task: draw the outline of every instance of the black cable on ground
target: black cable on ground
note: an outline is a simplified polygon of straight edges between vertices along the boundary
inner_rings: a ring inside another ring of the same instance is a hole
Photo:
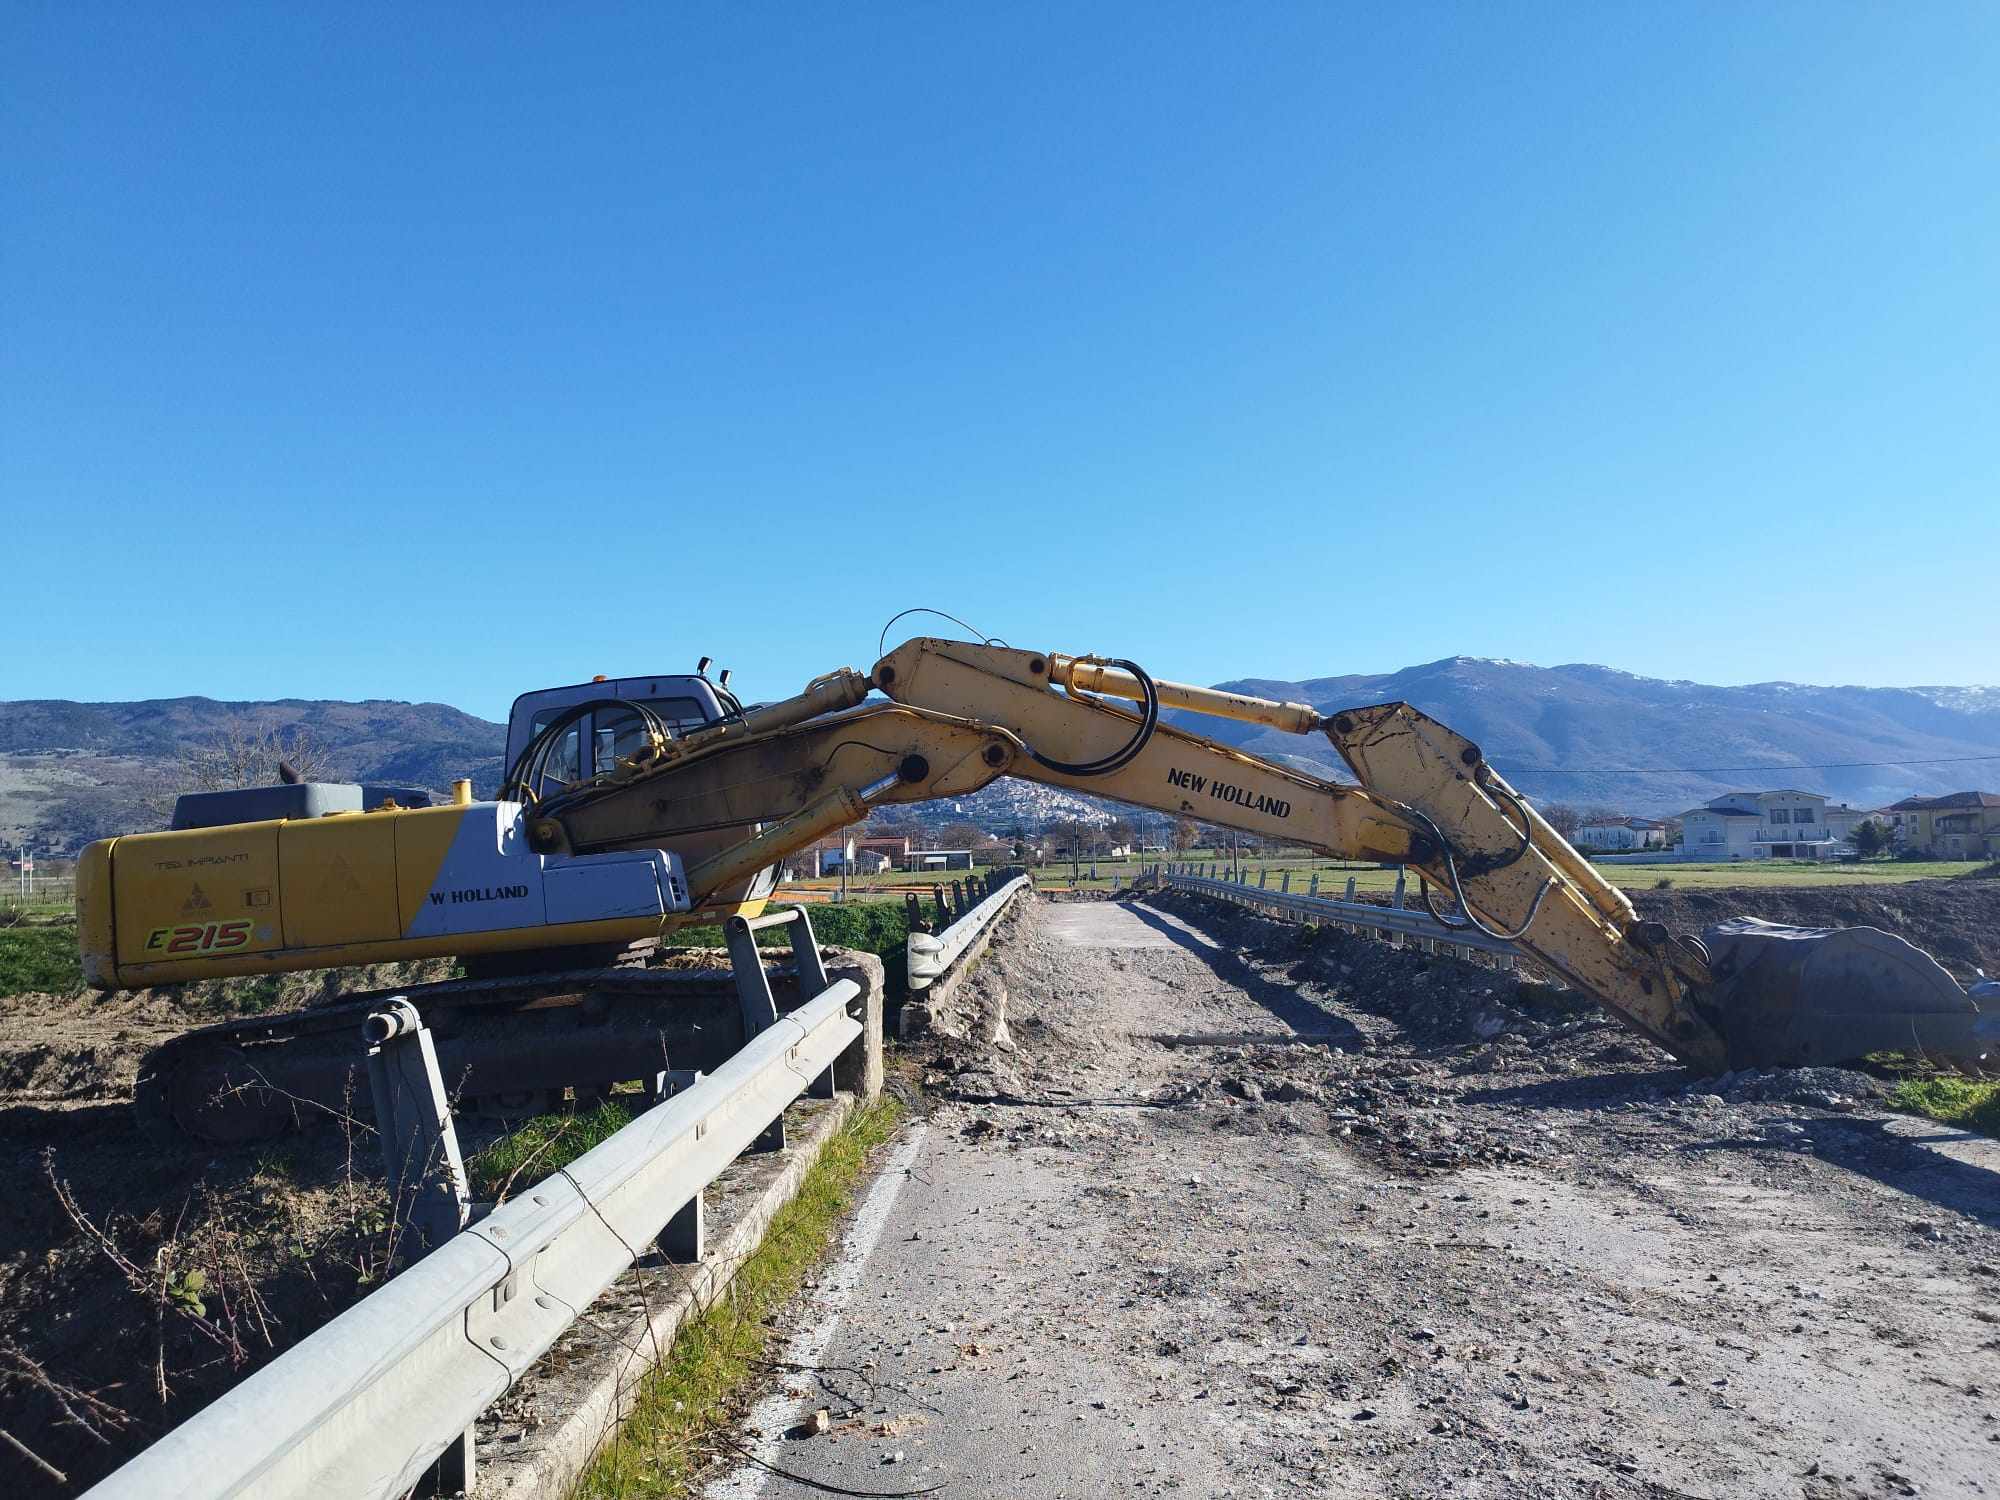
[[[732,1439],[719,1437],[722,1444],[753,1464],[779,1477],[814,1490],[841,1496],[863,1497],[867,1500],[899,1500],[936,1493],[946,1487],[944,1482],[916,1489],[894,1491],[851,1488],[816,1480],[775,1466]]]

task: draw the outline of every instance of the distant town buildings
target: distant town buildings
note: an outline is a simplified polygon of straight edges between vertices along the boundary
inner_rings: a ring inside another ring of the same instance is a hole
[[[853,839],[857,856],[868,854],[878,856],[889,865],[900,866],[909,854],[911,842],[907,835],[870,834]]]
[[[1844,803],[1832,803],[1823,795],[1792,789],[1727,793],[1679,815],[1683,828],[1682,859],[1704,861],[1725,861],[1747,859],[1834,859],[1853,852],[1850,837],[1855,827],[1873,814]]]
[[[968,849],[911,849],[906,853],[903,866],[906,871],[933,870],[970,870],[972,866],[972,851]]]
[[[1978,791],[1962,791],[1939,796],[1905,798],[1874,815],[1889,825],[1900,847],[1947,859],[1990,858],[2000,853],[2000,795]]]
[[[855,852],[855,840],[851,837],[830,837],[795,852],[787,859],[786,865],[793,878],[811,878],[838,873],[852,859]]]
[[[1666,847],[1667,825],[1661,821],[1637,817],[1625,817],[1614,819],[1600,819],[1583,822],[1578,826],[1574,841],[1579,848],[1622,852]]]

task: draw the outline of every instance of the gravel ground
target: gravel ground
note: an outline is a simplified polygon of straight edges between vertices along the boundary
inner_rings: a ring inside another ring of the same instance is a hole
[[[779,1466],[849,1488],[1019,1495],[1800,1496],[1986,1495],[2000,1482],[2000,1146],[1881,1112],[1872,1079],[1829,1069],[1692,1081],[1663,1055],[1562,990],[1340,934],[1317,938],[1191,898],[1145,902],[1037,906],[981,965],[962,1036],[933,1043],[929,1137],[851,1305],[801,1307],[798,1319],[838,1319],[817,1380],[794,1376],[800,1403],[830,1407],[831,1433],[783,1441]]]

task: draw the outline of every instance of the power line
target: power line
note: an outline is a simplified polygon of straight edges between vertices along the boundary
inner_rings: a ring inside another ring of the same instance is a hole
[[[1805,763],[1778,763],[1746,766],[1695,768],[1572,768],[1546,769],[1521,768],[1504,772],[1509,777],[1532,775],[1627,775],[1698,774],[1703,775],[1746,774],[1765,771],[1888,768],[2000,761],[2000,754],[1978,756],[1888,761],[1809,764]]]

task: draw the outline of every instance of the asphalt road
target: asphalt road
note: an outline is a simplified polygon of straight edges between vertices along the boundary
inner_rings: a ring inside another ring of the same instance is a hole
[[[932,1085],[947,1101],[894,1145],[839,1254],[799,1302],[781,1376],[750,1416],[744,1440],[762,1464],[726,1459],[703,1492],[712,1500],[809,1493],[773,1469],[853,1492],[1039,1497],[1333,1495],[1847,1497],[1990,1494],[2000,1489],[1999,1153],[1850,1111],[1723,1099],[1630,1055],[1629,1037],[1587,1021],[1563,1042],[1437,1048],[1285,963],[1274,966],[1157,907],[1038,905],[1035,922],[989,956],[988,1003],[1007,1002],[1010,1038],[991,1059],[942,1056]],[[1478,1143],[1448,1170],[1384,1152],[1391,1144]],[[1412,986],[1435,982],[1411,954]],[[801,1425],[824,1408],[830,1430]]]
[[[808,1293],[783,1360],[801,1367],[751,1415],[752,1451],[766,1463],[826,1484],[891,1493],[947,1482],[950,1495],[1057,1497],[1232,1493],[1220,1454],[1198,1429],[1157,1417],[1183,1383],[1156,1358],[1128,1358],[1129,1334],[1105,1307],[1107,1279],[1123,1274],[1128,1252],[1100,1208],[1104,1184],[1051,1144],[1034,1150],[989,1130],[961,1140],[951,1121],[917,1124],[896,1144],[835,1257]],[[1043,928],[1060,942],[1085,948],[1177,950],[1181,944],[1109,902],[1049,907]],[[704,1488],[708,1500],[801,1494],[806,1490],[752,1462],[741,1462]],[[833,1425],[826,1435],[805,1436],[800,1425],[817,1409],[828,1409]]]

